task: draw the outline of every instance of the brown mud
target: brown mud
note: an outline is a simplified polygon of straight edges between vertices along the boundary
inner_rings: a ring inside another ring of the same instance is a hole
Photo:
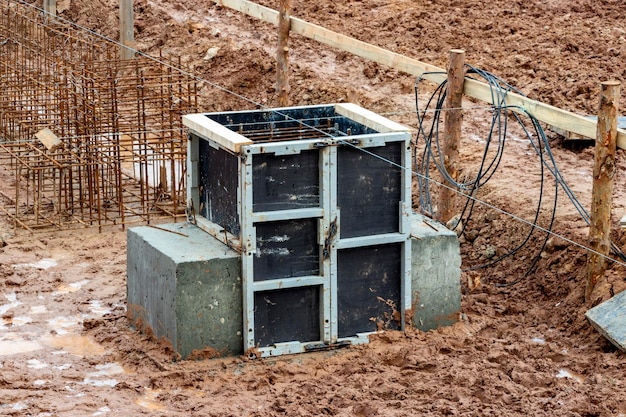
[[[0,416],[280,416],[284,415],[385,416],[428,415],[519,416],[626,416],[626,356],[595,331],[584,318],[585,250],[573,243],[586,244],[587,227],[565,198],[560,198],[554,230],[562,237],[550,237],[533,272],[525,274],[542,245],[542,237],[532,238],[525,249],[491,267],[461,274],[463,293],[459,323],[433,331],[382,332],[367,345],[274,359],[224,358],[180,361],[170,347],[132,329],[127,315],[125,233],[120,230],[89,230],[14,234],[3,217],[0,268]],[[466,49],[466,62],[494,73],[535,99],[582,114],[596,113],[600,80],[626,80],[626,28],[622,1],[560,0],[536,1],[380,1],[308,2],[294,1],[292,15],[444,68],[450,48]],[[197,75],[251,100],[244,100],[205,84],[201,88],[203,111],[253,108],[274,103],[276,29],[206,0],[135,0],[137,48],[151,54],[178,58]],[[414,78],[293,35],[290,41],[291,101],[294,105],[351,101],[415,128]],[[533,219],[540,179],[538,164],[527,141],[514,139],[507,146],[497,175],[481,190],[480,198],[523,219]],[[529,225],[479,204],[460,239],[464,268],[480,265],[508,250],[526,236]],[[593,148],[567,143],[548,133],[558,166],[585,207],[590,201]],[[65,0],[63,16],[115,39],[117,0]],[[462,155],[464,175],[471,176],[480,160],[489,114],[481,113],[480,103],[466,101]],[[626,214],[625,153],[618,151],[612,240],[624,249],[626,237],[617,227],[619,217]],[[626,268],[613,262],[598,285],[591,304],[596,304],[625,289]],[[0,167],[0,191],[7,196],[12,192],[11,172]],[[212,358],[217,351],[196,351],[198,358]],[[210,48],[219,48],[214,58],[206,58]],[[276,9],[277,0],[263,3]],[[620,108],[626,108],[624,92]]]

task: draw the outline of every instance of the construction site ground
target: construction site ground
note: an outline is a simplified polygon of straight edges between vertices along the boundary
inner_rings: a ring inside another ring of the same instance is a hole
[[[626,356],[591,327],[584,316],[588,308],[625,289],[626,268],[612,262],[588,304],[584,299],[586,250],[588,227],[562,193],[558,202],[554,232],[533,271],[525,274],[543,244],[536,234],[519,253],[490,267],[462,273],[462,308],[456,325],[431,331],[386,332],[373,336],[371,344],[334,351],[251,361],[236,356],[195,361],[179,358],[165,345],[132,330],[126,317],[126,234],[120,227],[31,233],[13,228],[9,218],[0,217],[4,245],[0,250],[0,416],[279,416],[283,415],[388,416],[429,415],[518,416],[626,416]],[[622,1],[562,0],[537,1],[373,0],[334,2],[293,0],[293,15],[445,69],[449,49],[465,48],[467,63],[494,73],[533,98],[581,114],[596,114],[600,82],[609,79],[626,80],[626,28]],[[192,73],[237,94],[232,95],[207,83],[201,83],[200,99],[206,110],[246,109],[274,105],[276,28],[205,0],[135,0],[136,48],[154,56],[180,57]],[[350,101],[416,128],[414,78],[294,35],[290,40],[290,100],[293,105]],[[542,177],[538,158],[526,139],[512,131],[497,172],[477,196],[517,218],[478,203],[460,241],[464,269],[485,263],[523,241],[530,228],[518,218],[532,222]],[[559,169],[585,207],[590,208],[594,146],[568,142],[548,133]],[[61,16],[114,39],[118,25],[117,0],[57,0]],[[467,100],[463,124],[462,175],[471,177],[483,153],[490,115],[484,104]],[[626,212],[625,153],[618,150],[613,207],[613,243],[624,249],[626,238],[617,222]],[[10,200],[15,179],[12,171],[0,166],[0,193]],[[434,86],[420,85],[420,100],[426,100]],[[541,211],[540,220],[545,226],[547,213]],[[278,0],[263,3],[277,9]],[[548,175],[546,191],[554,187]],[[620,108],[626,108],[623,91]]]

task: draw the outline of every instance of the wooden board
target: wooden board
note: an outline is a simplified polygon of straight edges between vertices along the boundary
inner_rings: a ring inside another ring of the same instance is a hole
[[[61,141],[50,129],[46,128],[36,133],[35,135],[40,141],[49,151],[53,151],[61,145]]]
[[[402,174],[400,168],[387,162],[391,161],[398,165],[402,163],[402,155],[404,142],[391,142],[381,147],[367,148],[374,155],[366,154],[355,148],[346,146],[338,148],[337,159],[337,205],[340,211],[340,235],[342,239],[362,236],[400,232],[400,209]]]
[[[397,330],[401,328],[398,313],[400,304],[401,284],[401,243],[340,250],[337,255],[337,282],[338,334],[339,338],[355,336],[359,333],[364,333],[387,329]]]
[[[390,120],[373,112],[363,108],[353,103],[340,103],[335,105],[335,112],[352,120],[368,127],[378,132],[384,133],[395,132],[405,132],[413,130],[408,127]]]
[[[256,344],[261,347],[266,347],[277,343],[295,341],[320,341],[320,291],[318,286],[305,287],[256,292],[254,296],[254,320],[255,326],[254,331]]]
[[[236,153],[240,152],[242,146],[252,144],[253,142],[245,137],[235,132],[234,132],[214,121],[202,114],[183,115],[183,124],[203,137],[209,139],[211,139],[223,147]]]
[[[256,223],[256,255],[254,259],[254,282],[275,279],[289,280],[297,277],[310,276],[316,276],[320,274],[320,261],[319,246],[317,241],[318,229],[318,219],[314,218],[272,222]]]
[[[319,191],[320,187],[320,176],[319,172],[320,158],[318,150],[312,150],[293,155],[258,154],[253,156],[253,211],[258,212],[319,207],[320,203]]]
[[[548,129],[552,131],[569,140],[595,140],[595,135],[591,137],[587,137],[579,134],[574,133],[565,129],[558,128],[554,126],[548,126]],[[618,117],[617,125],[618,129],[626,130],[626,117]],[[590,120],[597,121],[597,116],[587,116]]]
[[[210,145],[208,141],[199,139],[199,167],[198,171],[199,183],[199,214],[214,223],[222,227],[236,237],[240,237],[240,225],[237,202],[239,178],[238,173],[239,166],[237,157],[221,149],[216,149]]]

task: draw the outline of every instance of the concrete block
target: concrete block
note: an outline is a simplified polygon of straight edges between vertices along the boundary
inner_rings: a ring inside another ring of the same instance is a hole
[[[224,355],[237,355],[243,353],[241,260],[239,254],[218,241],[197,227],[184,223],[173,223],[156,227],[144,226],[129,229],[127,236],[127,281],[128,315],[132,324],[141,331],[152,334],[159,340],[169,343],[182,358]]]
[[[597,330],[617,347],[624,352],[626,352],[626,291],[622,291],[610,299],[594,307],[586,312],[586,317],[592,325]]]
[[[460,268],[461,264],[460,249],[457,235],[443,225],[418,214],[413,214],[411,240],[413,312],[413,326],[421,330],[426,331],[455,323],[459,317],[461,305]]]

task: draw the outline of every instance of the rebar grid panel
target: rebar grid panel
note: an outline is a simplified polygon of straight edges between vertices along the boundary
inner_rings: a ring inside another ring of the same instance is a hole
[[[31,230],[51,227],[64,228],[90,226],[122,225],[184,215],[185,201],[184,172],[187,140],[181,117],[197,109],[197,85],[189,74],[178,69],[181,64],[143,58],[121,61],[118,45],[106,41],[94,34],[45,16],[39,9],[13,0],[0,4],[0,80],[4,88],[0,91],[0,165],[12,170],[15,176],[14,195],[0,199],[0,210],[11,217],[15,226]],[[46,128],[57,138],[54,146],[36,138]]]

